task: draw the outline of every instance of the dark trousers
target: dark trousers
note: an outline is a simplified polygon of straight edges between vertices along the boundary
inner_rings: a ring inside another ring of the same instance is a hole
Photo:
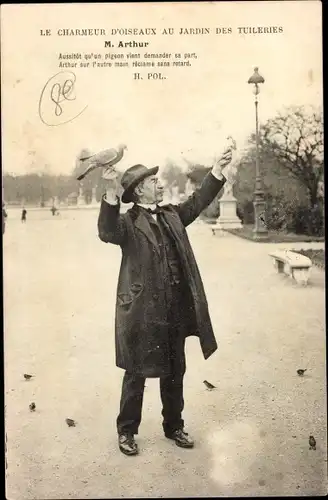
[[[171,308],[172,315],[170,332],[169,336],[170,346],[170,371],[169,375],[160,378],[160,392],[162,404],[163,427],[164,433],[169,433],[175,430],[183,428],[184,424],[182,417],[182,412],[184,407],[183,390],[183,380],[186,369],[185,352],[185,324],[181,316],[181,311],[177,306],[176,313]],[[138,434],[139,426],[141,422],[143,400],[145,381],[144,377],[125,372],[123,379],[120,407],[120,412],[117,418],[117,428],[118,434],[126,432],[134,434]],[[178,299],[174,304],[178,305],[182,303]]]

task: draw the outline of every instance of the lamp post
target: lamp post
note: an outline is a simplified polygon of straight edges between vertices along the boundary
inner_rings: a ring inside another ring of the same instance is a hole
[[[268,235],[265,212],[266,206],[264,195],[262,179],[260,170],[259,149],[259,136],[258,113],[258,95],[260,91],[259,84],[265,81],[263,77],[259,74],[257,66],[248,81],[249,84],[254,84],[254,88],[253,92],[255,96],[255,108],[256,130],[256,179],[254,195],[254,214],[255,220],[254,235],[254,239],[266,239]]]

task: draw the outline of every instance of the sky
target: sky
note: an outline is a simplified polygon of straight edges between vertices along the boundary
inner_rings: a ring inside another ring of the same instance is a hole
[[[100,4],[2,5],[1,20],[2,74],[2,170],[17,175],[46,169],[53,174],[70,174],[80,151],[85,147],[95,152],[125,143],[128,149],[118,167],[123,170],[138,162],[147,166],[162,165],[169,159],[184,167],[187,161],[211,164],[224,148],[229,135],[237,141],[238,154],[242,154],[247,138],[255,129],[254,93],[247,82],[256,65],[265,80],[259,95],[259,116],[260,124],[290,105],[322,105],[322,72],[321,3],[317,1],[217,2],[123,4]],[[48,80],[60,71],[59,53],[101,54],[138,53],[170,53],[173,61],[175,53],[197,55],[197,59],[190,58],[191,66],[137,69],[127,68],[75,68],[74,101],[64,102],[65,112],[72,116],[85,109],[78,117],[68,123],[49,127],[40,119],[39,104],[41,96],[43,118],[54,116],[54,103],[49,99],[51,83],[43,90]],[[57,31],[64,28],[75,29],[105,29],[106,36],[58,36]],[[261,27],[282,27],[283,33],[239,35],[237,28],[242,26]],[[112,35],[111,29],[157,28],[157,34],[144,36]],[[150,43],[146,49],[104,48],[104,40],[110,40],[115,44],[132,40]],[[209,28],[210,35],[177,34],[181,28]],[[165,80],[147,80],[148,72],[162,72]],[[215,28],[231,28],[232,34],[216,35]],[[171,27],[176,31],[173,35],[161,35],[162,29]],[[51,36],[40,36],[40,29],[51,29]],[[133,71],[139,71],[144,80],[133,79]]]

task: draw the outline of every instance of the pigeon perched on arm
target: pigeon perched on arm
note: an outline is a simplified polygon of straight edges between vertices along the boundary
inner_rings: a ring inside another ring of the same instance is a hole
[[[110,149],[104,150],[91,156],[88,160],[88,165],[85,171],[77,177],[77,180],[81,181],[84,177],[97,168],[108,168],[112,167],[122,159],[124,154],[124,150],[127,149],[126,145],[119,145],[117,149]]]

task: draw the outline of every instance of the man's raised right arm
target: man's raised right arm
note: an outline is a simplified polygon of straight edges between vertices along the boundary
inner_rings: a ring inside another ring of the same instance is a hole
[[[101,205],[98,220],[98,233],[100,240],[106,243],[111,243],[122,246],[127,236],[126,224],[124,218],[120,213],[120,201],[117,195],[117,185],[116,181],[111,181],[107,187],[106,192],[101,201]]]

